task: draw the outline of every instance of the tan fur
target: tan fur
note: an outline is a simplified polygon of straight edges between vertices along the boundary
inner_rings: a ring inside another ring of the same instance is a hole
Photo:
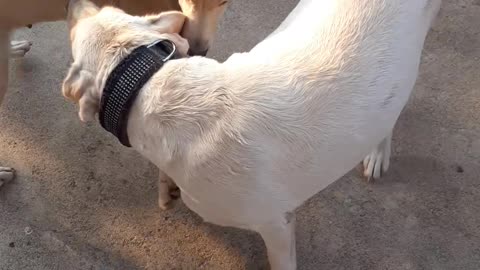
[[[187,23],[183,27],[183,31],[182,35],[192,43],[190,54],[206,54],[215,35],[217,24],[225,9],[225,5],[226,1],[218,0],[180,0],[180,4],[177,0],[94,0],[94,3],[99,6],[113,5],[120,8],[133,15],[137,15],[156,14],[163,11],[184,9],[187,16]],[[62,20],[66,17],[66,10],[69,0],[0,0],[0,106],[2,102],[8,87],[8,57],[23,57],[30,49],[32,43],[28,41],[13,41],[9,48],[9,35],[10,31],[16,28],[40,22]],[[13,171],[10,167],[0,170],[0,176],[3,174],[5,179],[9,179],[13,177]],[[0,178],[0,186],[3,180]]]

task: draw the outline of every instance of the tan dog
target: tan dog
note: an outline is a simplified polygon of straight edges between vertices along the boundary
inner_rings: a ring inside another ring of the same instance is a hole
[[[214,37],[218,21],[222,16],[226,6],[227,1],[223,0],[96,0],[95,2],[100,6],[109,5],[113,5],[121,8],[130,14],[137,15],[154,14],[162,11],[173,10],[182,10],[187,17],[182,34],[191,43],[189,54],[194,55],[205,55],[209,48]],[[65,19],[66,13],[67,0],[2,0],[0,3],[0,106],[7,90],[8,84],[8,61],[9,57],[20,57],[24,56],[26,52],[30,50],[32,43],[28,41],[14,41],[9,45],[9,34],[11,30],[28,24],[49,21],[53,21]],[[0,188],[4,183],[13,179],[14,175],[14,171],[12,168],[0,167]]]
[[[265,241],[271,269],[296,270],[295,241],[295,208],[348,172],[365,156],[365,175],[377,178],[388,166],[392,130],[411,93],[417,77],[424,41],[431,24],[439,9],[442,0],[301,0],[296,8],[275,32],[247,53],[235,54],[222,63],[203,57],[193,57],[167,61],[149,80],[138,93],[128,116],[127,132],[131,146],[160,168],[160,198],[168,185],[167,175],[171,177],[181,190],[181,196],[186,205],[208,222],[258,231]],[[71,20],[79,22],[71,30],[73,63],[64,82],[63,91],[65,96],[79,102],[79,115],[82,121],[95,120],[108,76],[124,57],[138,47],[162,39],[170,39],[184,52],[188,49],[186,42],[177,34],[184,18],[178,14],[161,14],[154,19],[150,17],[132,17],[114,8],[100,10],[84,1],[77,0]]]

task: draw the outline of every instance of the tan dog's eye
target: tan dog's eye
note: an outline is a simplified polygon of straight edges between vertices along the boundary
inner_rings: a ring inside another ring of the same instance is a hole
[[[228,1],[225,1],[221,2],[219,6],[222,6],[226,5]]]

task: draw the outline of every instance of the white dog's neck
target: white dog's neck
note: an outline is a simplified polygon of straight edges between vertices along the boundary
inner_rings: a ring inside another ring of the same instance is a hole
[[[220,64],[214,60],[194,57],[194,58],[168,61],[150,80],[141,90],[130,112],[128,123],[128,136],[133,148],[146,156],[159,166],[166,166],[170,162],[182,156],[185,150],[191,144],[198,140],[201,134],[215,128],[215,120],[224,117],[227,112],[229,103],[233,97],[224,85],[225,81]]]

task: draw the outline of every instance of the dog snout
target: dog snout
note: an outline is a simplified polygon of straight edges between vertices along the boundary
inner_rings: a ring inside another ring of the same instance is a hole
[[[208,52],[208,49],[202,50],[189,49],[188,51],[188,55],[191,56],[206,56]]]
[[[189,56],[206,56],[207,52],[208,54],[209,46],[209,42],[202,39],[198,40],[199,39],[194,39],[193,41],[189,41],[190,47],[188,53]]]

